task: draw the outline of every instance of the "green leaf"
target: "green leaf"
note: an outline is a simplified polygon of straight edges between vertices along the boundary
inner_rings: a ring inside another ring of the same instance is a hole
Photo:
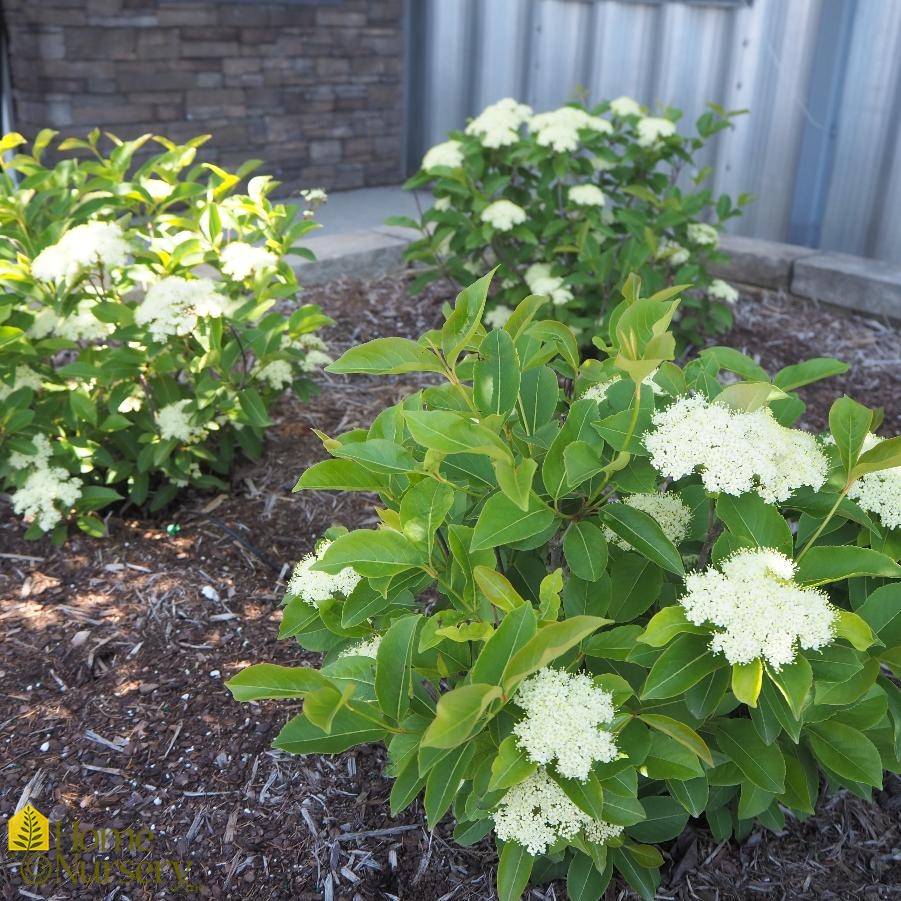
[[[433,830],[452,804],[476,751],[476,744],[471,742],[463,746],[456,748],[432,767],[427,775],[424,804],[427,822]]]
[[[435,353],[411,340],[403,338],[379,338],[351,348],[342,355],[338,360],[326,367],[326,371],[339,374],[359,373],[374,374],[397,374],[409,372],[444,372],[444,367]]]
[[[563,459],[567,483],[574,488],[596,475],[604,470],[605,465],[596,447],[586,441],[578,440],[566,445],[563,451]]]
[[[546,625],[512,657],[503,673],[502,682],[505,694],[509,695],[522,680],[532,673],[548,664],[610,621],[599,617],[581,615]]]
[[[501,491],[523,511],[528,511],[534,477],[537,471],[537,462],[531,458],[526,458],[516,465],[509,461],[499,459],[492,461],[494,472]]]
[[[858,651],[865,651],[876,643],[876,639],[870,626],[859,614],[840,609],[836,609],[835,636],[846,640]]]
[[[592,858],[584,854],[575,852],[567,870],[566,881],[566,889],[568,898],[572,901],[600,901],[609,883],[612,873],[612,867],[607,866],[603,872],[598,871]]]
[[[526,603],[506,577],[492,568],[484,565],[476,565],[473,569],[473,575],[477,585],[488,601],[494,606],[505,612],[509,612]]]
[[[334,457],[355,461],[370,471],[391,475],[396,474],[405,474],[419,468],[417,461],[406,449],[392,441],[377,438],[351,443],[330,450]]]
[[[508,414],[515,406],[520,390],[520,365],[512,338],[506,331],[494,330],[486,335],[479,347],[480,358],[473,367],[473,398],[478,409],[485,414]]]
[[[481,327],[485,304],[489,287],[496,269],[492,271],[464,289],[458,294],[453,311],[446,321],[441,331],[441,345],[449,366],[453,367],[461,350],[467,347],[475,334]]]
[[[686,780],[667,780],[668,789],[673,797],[692,817],[699,817],[706,807],[709,796],[709,787],[706,775],[694,779]]]
[[[791,530],[777,508],[766,503],[758,494],[752,492],[736,497],[721,493],[716,504],[716,513],[732,534],[739,538],[746,539],[758,547],[776,549],[789,557],[793,557],[793,540]]]
[[[369,577],[388,576],[427,563],[424,551],[399,532],[388,529],[356,530],[340,536],[331,543],[315,568],[334,575],[346,567],[352,567],[361,575]]]
[[[660,881],[660,874],[658,870],[642,866],[629,851],[621,848],[610,848],[609,854],[616,868],[620,872],[627,882],[643,901],[654,901],[657,887]]]
[[[880,442],[860,456],[852,474],[855,479],[863,475],[897,467],[901,467],[901,435]]]
[[[522,603],[506,615],[498,628],[485,644],[474,663],[470,675],[472,683],[500,684],[503,673],[513,655],[537,634],[537,617],[533,607],[528,604]]]
[[[497,434],[484,426],[471,420],[467,415],[443,410],[429,411],[411,411],[404,411],[404,419],[415,441],[423,447],[446,454],[464,453],[486,455],[495,459],[510,460],[512,455],[509,448]]]
[[[671,840],[678,837],[684,831],[690,813],[675,799],[664,795],[644,797],[642,802],[647,814],[647,820],[629,827],[629,835],[641,842],[656,843]]]
[[[415,544],[425,547],[427,560],[431,558],[436,532],[444,521],[454,502],[454,489],[450,486],[430,478],[422,480],[406,492],[401,501],[399,513],[404,535]]]
[[[619,622],[631,621],[642,614],[655,603],[661,591],[663,580],[663,573],[660,568],[644,557],[631,553],[625,553],[613,558],[610,568],[612,586],[611,599],[607,615]]]
[[[684,575],[684,566],[679,552],[666,536],[658,522],[651,516],[643,511],[622,503],[611,503],[602,508],[601,516],[605,524],[617,535],[653,562],[664,569],[680,576]]]
[[[604,794],[602,786],[596,774],[589,772],[588,777],[584,780],[554,776],[554,781],[559,785],[570,800],[581,810],[597,820],[603,819],[604,811]]]
[[[731,688],[736,700],[750,707],[756,707],[758,698],[761,692],[763,675],[763,665],[760,658],[746,664],[738,663],[732,664]]]
[[[815,546],[808,549],[799,562],[795,579],[800,583],[807,585],[819,585],[859,576],[873,576],[897,579],[901,577],[901,567],[887,556],[871,549],[853,546]]]
[[[727,755],[749,781],[763,790],[777,795],[783,793],[785,786],[785,761],[778,745],[766,745],[760,737],[750,720],[732,719],[719,723],[715,732],[720,750]]]
[[[585,399],[575,401],[570,408],[564,425],[556,434],[542,463],[541,474],[543,483],[548,494],[554,499],[558,499],[567,494],[571,487],[568,483],[564,459],[565,448],[573,442],[581,440],[590,428],[590,417],[596,415],[597,406],[594,400]]]
[[[702,626],[697,626],[688,620],[684,609],[681,605],[677,604],[664,608],[654,615],[637,641],[655,647],[664,647],[678,635],[684,633],[705,635],[709,634],[709,630]]]
[[[384,635],[377,651],[375,681],[375,690],[382,712],[396,721],[402,719],[409,709],[412,692],[412,661],[416,640],[416,633],[422,618],[418,613],[401,617],[393,622]]]
[[[302,714],[294,717],[283,727],[273,744],[277,748],[293,754],[325,753],[329,754],[342,752],[357,745],[384,740],[388,735],[387,731],[353,710],[345,707],[337,712],[331,724],[331,730],[327,733],[307,720]]]
[[[767,669],[769,677],[788,704],[797,720],[800,720],[809,696],[813,681],[813,673],[810,664],[805,657],[799,654],[793,663],[783,666],[778,670]]]
[[[784,392],[767,382],[740,382],[728,386],[719,393],[714,400],[715,403],[726,406],[738,411],[751,412],[766,407],[769,402],[784,397]]]
[[[489,791],[508,789],[526,779],[537,771],[537,764],[531,761],[523,750],[518,747],[515,736],[510,735],[503,740],[498,749],[498,753],[491,765],[491,776],[488,786]]]
[[[871,428],[873,415],[872,411],[848,397],[844,396],[835,401],[829,411],[829,426],[846,476],[850,476],[859,457],[865,440]]]
[[[500,853],[497,876],[497,890],[499,901],[519,901],[528,883],[531,873],[535,858],[527,852],[525,848],[515,842],[510,841],[505,843]]]
[[[875,633],[878,638],[886,647],[890,648],[901,645],[901,584],[890,584],[879,588],[870,594],[857,610],[858,615],[866,621]]]
[[[501,697],[501,688],[495,685],[477,684],[457,687],[441,696],[437,705],[435,718],[423,734],[421,746],[447,749],[454,748],[467,741],[476,731],[486,711],[493,702]]]
[[[709,767],[714,765],[709,748],[703,738],[687,725],[677,720],[667,716],[647,713],[639,715],[639,719],[655,729],[667,735],[707,763]]]
[[[723,667],[726,663],[721,656],[712,654],[709,648],[709,640],[708,636],[692,635],[680,635],[663,652],[653,665],[648,675],[641,695],[642,699],[670,698],[681,694],[699,682],[702,678]]]
[[[862,732],[835,720],[831,720],[823,723],[812,724],[807,727],[807,738],[811,749],[821,764],[842,778],[876,787],[882,787],[883,769],[881,757],[877,748]]]
[[[743,379],[750,381],[758,381],[769,382],[769,374],[751,358],[733,348],[726,346],[711,346],[701,351],[699,355],[703,360],[709,358],[714,361],[719,369],[735,373]]]
[[[267,412],[266,407],[256,389],[249,387],[244,387],[238,394],[239,404],[247,417],[250,424],[258,428],[266,428],[272,424]]]
[[[332,681],[317,670],[306,667],[289,667],[265,663],[247,666],[224,684],[238,701],[248,701],[266,698],[295,698],[324,687],[332,686]]]
[[[521,510],[512,500],[502,493],[498,493],[489,498],[478,517],[473,534],[471,550],[475,551],[487,548],[492,548],[521,541],[543,533],[553,524],[555,516],[554,511],[536,495],[532,493],[527,511]]]
[[[564,556],[571,571],[575,576],[590,582],[596,582],[605,572],[608,554],[607,542],[601,529],[592,522],[582,520],[571,524],[564,534],[563,543]]]
[[[527,435],[533,435],[543,426],[551,421],[558,403],[559,389],[556,375],[548,366],[541,366],[527,370],[522,373],[519,396],[517,407],[522,426]]]
[[[354,461],[333,459],[321,461],[306,469],[294,487],[294,491],[311,490],[369,491],[380,492],[387,490],[389,480],[383,475],[374,473]]]
[[[774,376],[773,383],[787,393],[816,381],[846,372],[849,365],[835,359],[824,357],[810,359],[800,363],[783,368]]]

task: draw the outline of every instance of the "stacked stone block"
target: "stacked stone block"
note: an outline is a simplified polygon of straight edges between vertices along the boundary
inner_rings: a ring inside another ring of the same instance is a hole
[[[233,168],[248,158],[264,159],[267,170],[291,187],[310,186],[344,189],[397,182],[402,175],[403,61],[403,0],[285,0],[261,3],[254,0],[0,0],[8,39],[16,129],[30,137],[46,126],[80,137],[95,126],[127,138],[151,131],[179,140],[206,133],[213,135],[204,157]]]

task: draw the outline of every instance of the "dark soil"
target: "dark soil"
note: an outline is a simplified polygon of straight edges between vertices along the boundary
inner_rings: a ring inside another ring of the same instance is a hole
[[[293,643],[276,641],[284,576],[333,522],[357,527],[374,521],[364,497],[290,493],[302,469],[325,454],[312,428],[333,434],[363,423],[416,384],[410,379],[322,378],[322,392],[309,404],[283,400],[261,461],[238,468],[228,494],[190,497],[159,520],[142,520],[124,511],[108,519],[110,538],[95,541],[76,534],[62,550],[46,542],[26,543],[6,501],[0,501],[0,812],[9,817],[24,796],[63,828],[63,849],[70,849],[72,828],[152,829],[149,851],[122,854],[134,861],[172,859],[193,863],[187,881],[200,885],[201,896],[237,899],[491,901],[496,860],[489,842],[468,850],[453,847],[448,822],[429,834],[418,806],[392,819],[382,749],[367,747],[333,757],[292,757],[270,749],[271,741],[297,706],[286,702],[236,704],[221,683],[250,662],[316,663]],[[660,899],[901,899],[901,780],[891,779],[870,805],[843,792],[823,802],[816,818],[790,822],[780,835],[756,830],[744,843],[715,843],[699,822],[670,849]],[[830,401],[842,390],[886,409],[886,435],[899,430],[897,331],[885,325],[777,299],[747,298],[738,306],[736,330],[725,340],[774,369],[810,356],[832,354],[855,365],[849,375],[806,390],[809,426],[822,427]],[[441,287],[411,301],[399,276],[372,283],[344,280],[306,294],[339,321],[331,331],[333,350],[379,335],[417,335],[440,322]],[[27,886],[8,855],[0,868],[2,898],[157,899],[181,894],[173,877],[143,886],[119,883],[74,887],[63,872],[60,885]],[[529,899],[564,899],[564,888],[555,884],[529,892]],[[613,884],[607,899],[635,897],[620,883]],[[81,854],[89,867],[105,855]]]

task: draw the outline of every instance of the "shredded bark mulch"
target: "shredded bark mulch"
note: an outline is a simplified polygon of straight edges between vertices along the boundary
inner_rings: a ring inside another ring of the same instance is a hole
[[[392,819],[382,750],[372,746],[332,757],[292,757],[270,749],[271,741],[298,705],[287,702],[236,704],[221,683],[250,662],[316,663],[316,657],[276,638],[285,576],[328,526],[338,522],[355,527],[375,522],[365,497],[290,492],[303,467],[325,456],[313,428],[332,434],[369,422],[379,410],[419,384],[411,377],[383,380],[322,376],[321,393],[306,405],[287,398],[281,403],[262,460],[237,467],[228,494],[190,496],[153,521],[124,508],[108,517],[110,538],[95,541],[76,533],[65,547],[25,542],[7,501],[0,500],[0,812],[10,817],[23,795],[63,828],[63,849],[70,849],[73,822],[83,829],[152,829],[150,849],[121,855],[133,860],[193,862],[188,877],[200,897],[236,899],[486,901],[494,898],[495,857],[489,841],[467,850],[452,846],[449,820],[429,834],[418,806]],[[715,843],[700,821],[669,847],[660,899],[901,899],[901,780],[891,778],[870,804],[843,792],[821,802],[817,815],[801,823],[790,819],[780,835],[757,829],[743,842]],[[805,390],[808,427],[821,428],[831,399],[843,391],[886,410],[885,435],[901,432],[897,328],[770,296],[742,298],[734,331],[723,342],[744,350],[772,370],[810,356],[832,354],[854,365],[849,374]],[[416,335],[438,324],[447,289],[439,286],[411,300],[403,274],[375,282],[341,280],[305,294],[339,322],[328,334],[334,350],[380,335]],[[9,854],[0,867],[2,898],[157,899],[186,894],[173,876],[159,882],[74,886],[64,872],[59,884],[26,885]],[[529,889],[530,900],[566,898],[561,884]],[[617,880],[606,893],[609,900],[636,897]],[[93,862],[118,856],[81,852],[91,874]]]

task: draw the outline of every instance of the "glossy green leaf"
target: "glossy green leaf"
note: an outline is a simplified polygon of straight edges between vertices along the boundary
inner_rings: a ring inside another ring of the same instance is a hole
[[[510,841],[504,844],[500,854],[497,876],[497,890],[499,901],[519,901],[528,883],[535,858],[527,852],[525,848],[515,842]]]
[[[388,529],[356,530],[340,536],[331,543],[315,568],[330,573],[337,573],[347,567],[352,567],[363,576],[376,577],[388,576],[415,567],[424,565],[428,562],[423,549],[412,542],[401,533]]]
[[[332,685],[332,681],[315,669],[304,667],[289,667],[265,663],[247,666],[224,684],[238,701],[248,701],[266,698],[289,698],[302,697],[309,692]]]
[[[835,441],[835,445],[846,476],[850,476],[859,457],[866,437],[871,428],[873,412],[845,395],[833,402],[829,412],[829,422],[830,432]]]
[[[473,398],[479,410],[485,414],[508,414],[515,406],[520,391],[520,369],[519,362],[512,338],[506,331],[492,330],[485,337],[479,346],[480,359],[475,363],[473,370]]]
[[[763,790],[775,794],[780,794],[784,791],[785,775],[785,760],[778,745],[767,745],[759,736],[750,720],[732,719],[720,723],[716,728],[715,732],[719,749],[730,758],[749,781]]]
[[[444,368],[437,356],[430,350],[409,339],[401,338],[379,338],[348,349],[338,360],[326,367],[327,371],[338,374],[362,373],[375,375],[396,374],[410,372],[443,372]]]
[[[502,696],[501,688],[495,685],[476,684],[460,686],[442,695],[438,701],[435,718],[426,730],[422,739],[422,746],[447,749],[454,748],[467,741],[476,731],[490,705]]]
[[[829,721],[819,724],[812,724],[807,727],[807,737],[811,750],[822,764],[842,778],[876,787],[881,787],[883,771],[882,761],[878,749],[862,732],[840,722]]]
[[[668,645],[653,665],[648,675],[641,695],[642,699],[668,698],[678,696],[696,684],[704,677],[725,666],[725,661],[722,656],[710,653],[708,636],[692,635],[681,635]]]
[[[505,495],[498,493],[489,498],[482,509],[475,526],[471,547],[472,551],[518,542],[542,533],[553,524],[555,516],[554,511],[535,494],[531,494],[528,509],[524,511]]]
[[[616,534],[626,542],[659,566],[679,576],[684,575],[684,568],[681,556],[663,531],[659,523],[651,516],[643,511],[621,503],[611,503],[601,509],[601,516],[605,524]]]
[[[383,636],[378,649],[376,659],[375,690],[381,709],[386,716],[399,721],[409,709],[412,690],[412,663],[418,628],[422,619],[421,614],[412,614],[395,619]]]
[[[578,577],[590,582],[596,581],[602,576],[606,569],[608,553],[607,542],[601,529],[591,521],[581,520],[571,524],[564,534],[563,543],[564,556],[572,573]]]
[[[858,576],[871,576],[901,579],[901,567],[887,556],[869,548],[844,545],[837,546],[815,546],[809,549],[800,560],[795,578],[799,583],[807,585],[820,585]]]

